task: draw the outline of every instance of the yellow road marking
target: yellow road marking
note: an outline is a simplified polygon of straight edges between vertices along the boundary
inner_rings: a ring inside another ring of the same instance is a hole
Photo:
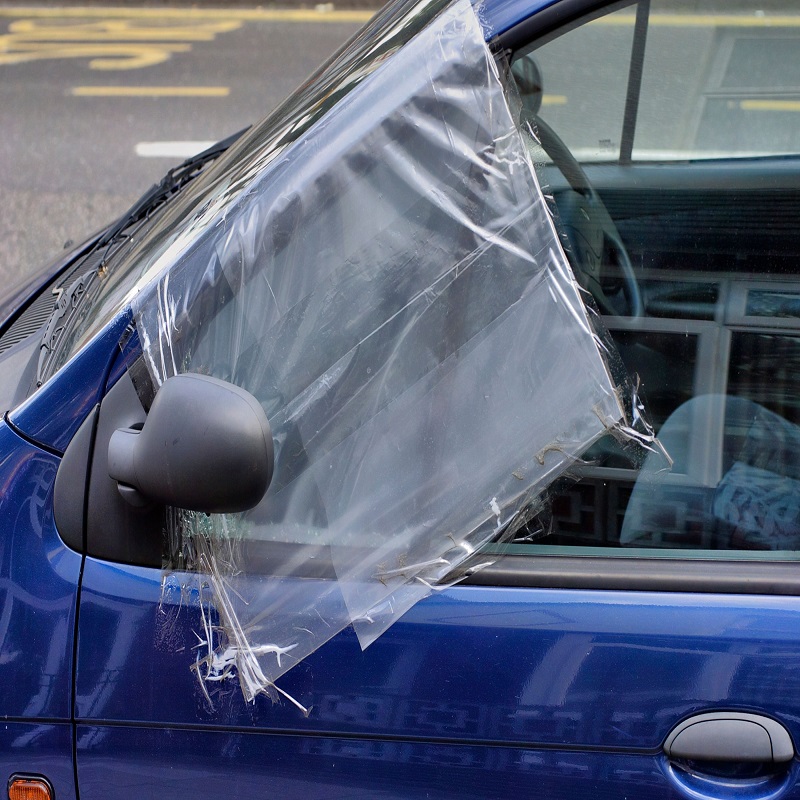
[[[91,97],[227,97],[230,93],[229,87],[223,86],[80,86],[71,88],[72,96]]]
[[[8,27],[9,36],[1,39],[8,38],[20,43],[28,41],[111,41],[120,40],[124,41],[141,40],[149,41],[163,39],[170,41],[212,41],[217,34],[237,30],[242,26],[239,21],[216,22],[212,21],[199,21],[193,25],[179,26],[170,24],[166,26],[157,24],[143,25],[131,20],[106,20],[94,22],[70,22],[64,26],[63,21],[45,20],[41,21],[26,19],[13,22]]]
[[[792,100],[744,100],[739,103],[740,109],[744,110],[767,111],[790,111],[795,112],[800,111],[800,101]]]
[[[673,14],[655,13],[649,16],[650,25],[657,27],[683,27],[687,28],[706,27],[768,28],[777,27],[800,27],[800,15],[784,15],[766,16],[723,14]],[[612,14],[593,21],[589,25],[628,26],[633,26],[635,22],[635,14]]]
[[[364,23],[374,15],[374,11],[341,10],[319,11],[308,9],[210,9],[95,7],[30,7],[20,6],[0,8],[0,17],[67,18],[103,18],[114,17],[136,19],[178,19],[182,20],[203,19],[219,19],[240,21],[317,22]]]
[[[563,95],[558,95],[542,94],[542,106],[558,106],[567,104],[567,97]]]
[[[96,70],[120,70],[141,68],[156,65],[169,59],[172,53],[181,52],[188,52],[191,48],[189,44],[167,43],[154,45],[113,43],[109,44],[68,44],[30,43],[20,52],[3,53],[0,48],[0,66],[17,64],[40,60],[74,58],[90,58],[89,67]]]
[[[41,20],[28,19],[11,22],[8,33],[0,36],[0,65],[12,65],[47,59],[90,58],[90,69],[103,70],[135,69],[156,65],[169,59],[173,53],[188,52],[192,45],[184,43],[212,41],[218,34],[231,32],[240,28],[242,23],[237,20],[196,20],[183,22],[160,20],[107,19],[94,21],[49,18]]]

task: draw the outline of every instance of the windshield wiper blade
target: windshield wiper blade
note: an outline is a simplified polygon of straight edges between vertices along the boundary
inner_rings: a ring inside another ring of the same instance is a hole
[[[250,128],[244,128],[200,153],[188,159],[178,166],[168,171],[164,178],[147,192],[124,214],[101,235],[80,257],[78,264],[92,263],[91,269],[85,271],[65,289],[61,289],[54,309],[46,324],[40,347],[37,375],[37,387],[41,386],[47,369],[65,329],[69,326],[91,283],[104,268],[109,253],[117,251],[113,244],[131,226],[147,218],[200,173],[207,164],[220,156]],[[105,253],[99,254],[106,247]]]
[[[125,229],[148,216],[197,175],[207,163],[216,159],[223,153],[248,130],[249,126],[226,138],[168,171],[160,183],[153,186],[115,223],[102,235],[95,246],[95,250],[104,247],[116,239]]]
[[[56,345],[62,335],[65,328],[75,314],[88,286],[96,274],[96,269],[90,269],[82,274],[65,289],[60,291],[54,310],[46,324],[40,348],[37,372],[37,387],[41,386],[43,371],[54,351]]]

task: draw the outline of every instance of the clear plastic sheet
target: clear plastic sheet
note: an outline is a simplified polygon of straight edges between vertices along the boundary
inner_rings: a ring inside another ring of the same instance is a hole
[[[262,170],[253,170],[247,189],[220,201],[221,212],[198,231],[178,261],[138,295],[134,313],[154,385],[179,372],[200,372],[233,382],[257,396],[272,425],[276,450],[275,478],[260,506],[238,517],[175,512],[171,531],[174,568],[196,570],[212,591],[194,667],[209,693],[216,683],[237,677],[248,700],[263,692],[274,697],[279,676],[350,624],[365,648],[416,602],[460,575],[482,545],[498,537],[597,437],[622,426],[622,405],[536,179],[495,64],[469,0],[457,0]],[[260,574],[239,554],[241,541],[272,546],[269,574]],[[300,580],[321,552],[330,561],[335,579]]]

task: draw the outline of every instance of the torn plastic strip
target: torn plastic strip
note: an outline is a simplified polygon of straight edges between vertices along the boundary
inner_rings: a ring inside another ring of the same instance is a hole
[[[232,381],[254,394],[265,408],[275,435],[276,466],[274,482],[260,506],[238,518],[177,513],[170,531],[176,567],[198,571],[210,588],[220,625],[205,623],[194,667],[211,701],[215,686],[236,676],[248,701],[263,693],[275,698],[278,677],[350,624],[365,648],[434,587],[450,581],[486,543],[508,534],[527,507],[599,437],[626,424],[620,398],[560,242],[494,62],[469,2],[457,0],[296,140],[280,159],[250,170],[247,190],[218,198],[219,217],[208,216],[181,258],[138,296],[135,312],[149,370],[156,386],[176,372],[201,372]],[[240,539],[288,545],[277,576],[256,574],[238,559],[235,544]],[[329,550],[336,580],[299,580],[305,564],[322,547]]]

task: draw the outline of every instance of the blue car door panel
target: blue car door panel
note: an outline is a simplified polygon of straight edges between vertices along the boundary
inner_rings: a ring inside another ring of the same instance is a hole
[[[777,718],[797,740],[800,639],[795,620],[800,601],[786,598],[477,587],[460,587],[423,601],[363,653],[352,631],[341,634],[287,674],[280,685],[311,710],[307,719],[288,702],[276,705],[262,696],[247,704],[234,677],[210,690],[210,704],[193,670],[201,614],[192,576],[171,575],[163,585],[160,570],[128,567],[87,559],[82,590],[76,701],[79,776],[83,797],[105,796],[118,771],[140,784],[190,794],[202,779],[223,791],[228,784],[255,796],[374,792],[377,785],[390,797],[442,796],[501,797],[528,790],[533,779],[547,797],[574,797],[576,790],[607,798],[628,796],[632,780],[647,797],[674,797],[685,773],[672,765],[661,747],[673,727],[691,715],[714,710],[761,711]],[[751,796],[795,781],[794,762],[768,769]],[[699,775],[694,784],[716,798],[715,778]]]

